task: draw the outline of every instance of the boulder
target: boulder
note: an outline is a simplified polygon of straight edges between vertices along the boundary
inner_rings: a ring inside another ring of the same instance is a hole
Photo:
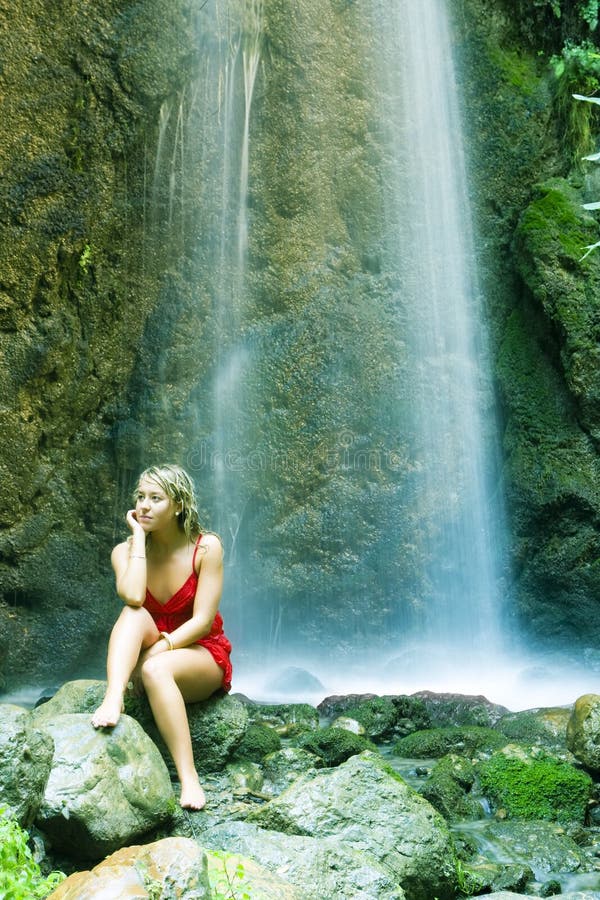
[[[577,698],[568,721],[566,737],[567,747],[584,766],[594,772],[600,772],[600,695],[594,694],[587,694]]]
[[[388,871],[410,900],[448,899],[453,897],[456,876],[454,850],[447,826],[437,811],[376,755],[367,751],[350,759],[335,769],[323,770],[311,778],[300,778],[279,796],[248,816],[247,821],[275,831],[324,839],[334,838],[345,846],[367,854]]]
[[[80,858],[97,858],[120,848],[153,829],[170,817],[176,807],[168,771],[158,750],[139,725],[125,714],[114,729],[94,730],[87,714],[63,714],[44,724],[44,728],[54,740],[55,752],[50,775],[36,823],[49,837],[54,847]]]
[[[395,755],[406,758],[417,759],[439,758],[449,753],[453,753],[470,757],[474,755],[479,751],[488,752],[504,745],[507,741],[500,733],[490,728],[479,726],[448,726],[428,729],[417,731],[402,738],[393,746]]]
[[[229,851],[250,856],[271,872],[286,874],[284,878],[299,889],[301,900],[322,900],[329,898],[344,900],[405,900],[406,895],[390,872],[367,851],[355,849],[334,837],[318,838],[284,834],[266,830],[247,822],[232,821],[209,827],[201,836],[203,846],[219,849],[225,848]],[[273,900],[281,895],[274,893],[264,900]]]
[[[279,794],[289,786],[302,775],[315,775],[317,769],[323,767],[323,762],[321,758],[301,748],[286,747],[265,757],[262,762],[262,770],[264,774],[265,782],[262,789],[274,796]]]
[[[145,845],[126,847],[114,853],[91,870],[73,873],[51,894],[49,900],[113,900],[126,897],[142,900],[158,896],[165,900],[209,900],[213,897],[210,887],[205,854],[195,842],[187,838],[173,837]]]
[[[319,725],[319,715],[316,708],[306,703],[276,704],[265,704],[246,701],[246,706],[251,724],[267,725],[275,729],[281,737],[291,737],[307,731],[315,730]]]
[[[6,807],[8,813],[18,820],[19,824],[26,827],[32,823],[40,806],[51,769],[54,746],[52,739],[48,734],[36,726],[30,712],[15,705],[3,704],[0,708],[0,807]]]
[[[437,693],[429,691],[420,691],[411,696],[422,701],[430,717],[432,726],[441,727],[463,725],[473,725],[485,727],[492,727],[504,715],[510,711],[506,707],[493,703],[481,695],[465,695],[449,693]]]
[[[65,682],[53,696],[32,710],[32,715],[35,721],[39,723],[49,721],[59,715],[67,713],[88,713],[90,717],[102,702],[106,688],[106,682],[101,680],[82,679]]]
[[[484,817],[484,810],[478,800],[469,793],[475,781],[475,770],[473,764],[467,759],[453,754],[449,754],[441,759],[435,766],[429,777],[422,786],[420,793],[426,799],[441,813],[448,822],[453,822],[466,819],[479,819]]]
[[[566,737],[567,727],[571,714],[571,707],[547,707],[508,713],[500,718],[494,727],[512,741],[521,741],[531,744],[536,744],[553,751],[566,750]]]
[[[253,900],[304,900],[305,894],[287,880],[262,866],[253,859],[235,854],[210,850],[206,852],[209,879],[214,892],[211,897],[236,899],[243,897]]]
[[[235,750],[245,735],[249,721],[246,706],[239,700],[226,694],[218,693],[205,701],[186,705],[196,767],[199,773],[217,772],[223,770],[228,762],[233,758]],[[136,718],[158,747],[169,769],[174,771],[171,757],[156,727],[147,699],[144,695],[127,695],[125,702],[126,712]]]
[[[543,753],[538,756],[517,745],[510,744],[479,765],[478,773],[481,790],[495,809],[502,809],[507,817],[583,824],[592,789],[592,781],[588,775],[569,764]]]

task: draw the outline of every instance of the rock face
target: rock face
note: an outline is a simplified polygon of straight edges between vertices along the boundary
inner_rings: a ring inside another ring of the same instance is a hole
[[[103,636],[115,614],[109,562],[120,453],[124,470],[138,465],[132,450],[128,385],[137,375],[136,352],[149,316],[160,302],[167,264],[176,267],[182,251],[175,252],[168,236],[157,237],[146,215],[149,198],[146,171],[154,169],[161,105],[178,90],[186,76],[193,42],[190,1],[176,0],[167,7],[155,0],[133,4],[119,0],[48,5],[41,0],[0,2],[0,88],[4,114],[11,125],[0,133],[0,376],[3,387],[3,431],[0,464],[4,500],[0,516],[0,682],[53,684],[74,672],[87,672],[104,653]],[[156,192],[165,185],[157,170]]]
[[[96,859],[119,848],[167,820],[176,807],[168,771],[158,750],[136,721],[124,715],[114,729],[104,731],[92,729],[89,715],[76,713],[58,715],[43,726],[54,740],[55,750],[51,772],[36,823],[51,839],[54,846],[86,858]]]
[[[0,807],[6,807],[8,813],[16,818],[20,824],[26,827],[32,823],[40,807],[50,772],[54,748],[54,744],[51,736],[36,726],[29,712],[19,707],[6,704],[0,706]]]
[[[357,621],[368,623],[377,637],[397,626],[399,612],[390,605],[390,584],[404,585],[406,615],[423,603],[422,562],[413,542],[420,523],[405,516],[415,468],[402,441],[411,401],[398,374],[405,353],[397,302],[403,288],[386,264],[389,236],[382,233],[389,163],[381,134],[377,39],[373,18],[364,4],[310,0],[268,0],[258,46],[263,49],[250,116],[248,184],[242,182],[243,84],[227,84],[236,109],[221,117],[226,66],[220,67],[222,8],[216,3],[103,0],[71,0],[67,10],[38,0],[0,0],[0,92],[9,127],[0,134],[0,344],[4,434],[0,454],[4,499],[0,516],[0,679],[11,685],[51,682],[101,668],[105,637],[117,611],[108,560],[115,533],[120,533],[132,478],[142,463],[171,456],[186,464],[204,488],[203,505],[213,519],[222,505],[211,474],[219,461],[213,385],[242,358],[245,377],[227,450],[234,450],[237,496],[246,513],[236,546],[244,571],[245,635],[255,632],[261,653],[265,621],[277,622],[278,635],[321,649],[325,632],[352,654]],[[548,59],[568,39],[581,42],[590,32],[574,4],[463,0],[454,4],[453,41],[463,63],[461,81],[470,137],[471,182],[497,383],[501,397],[505,470],[521,619],[540,639],[594,642],[600,638],[598,492],[599,387],[597,357],[599,253],[580,262],[581,247],[597,237],[596,221],[580,208],[595,190],[572,166],[572,150],[561,137]],[[305,598],[320,596],[326,575],[329,604],[317,624]],[[233,144],[231,192],[223,198],[222,156]],[[248,254],[243,270],[230,271],[246,235]],[[245,20],[237,33],[241,56],[251,38]],[[224,264],[221,235],[230,238]]]
[[[578,698],[573,709],[567,725],[567,746],[576,758],[587,768],[596,773],[600,772],[600,696],[595,694],[587,694]]]
[[[454,897],[455,879],[454,851],[447,827],[439,814],[376,756],[367,752],[353,757],[336,769],[322,771],[311,779],[301,778],[281,795],[248,817],[248,821],[274,831],[322,839],[334,837],[348,847],[365,851],[387,869],[404,891],[409,900],[428,900],[432,897],[449,898]]]

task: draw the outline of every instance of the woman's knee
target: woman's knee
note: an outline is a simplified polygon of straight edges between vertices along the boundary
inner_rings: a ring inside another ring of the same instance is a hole
[[[140,668],[140,673],[143,685],[147,688],[157,684],[164,683],[166,677],[169,677],[169,671],[161,658],[162,654],[158,654],[144,659]]]

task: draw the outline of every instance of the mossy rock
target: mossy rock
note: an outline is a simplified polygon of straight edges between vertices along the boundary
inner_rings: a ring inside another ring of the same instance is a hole
[[[319,729],[298,739],[298,745],[323,760],[324,765],[330,767],[337,766],[351,757],[366,750],[376,750],[375,746],[365,738],[344,729],[332,727]]]
[[[430,776],[420,790],[421,795],[431,803],[444,817],[449,822],[482,818],[484,814],[482,806],[475,797],[470,796],[469,793],[475,781],[475,769],[472,763],[466,758],[452,754],[442,758],[434,768]]]
[[[398,715],[395,705],[389,698],[377,697],[363,702],[346,710],[345,716],[356,721],[363,726],[368,737],[376,742],[384,740],[393,736]]]
[[[508,818],[551,821],[562,823],[583,823],[592,787],[592,780],[587,774],[554,757],[541,755],[533,756],[517,745],[509,745],[478,766],[478,774],[481,790],[495,809],[503,809]]]
[[[506,744],[506,739],[498,732],[488,728],[476,726],[469,726],[465,727],[453,726],[454,727],[427,729],[416,732],[401,739],[393,746],[395,755],[406,758],[424,759],[429,758],[439,758],[449,753],[453,753],[463,756],[471,756],[480,751],[490,751],[498,748]]]
[[[537,744],[548,749],[557,750],[566,749],[566,730],[571,712],[569,708],[563,707],[554,707],[528,710],[508,713],[499,720],[495,728],[512,741],[522,742],[529,744]]]
[[[259,762],[266,756],[281,749],[281,739],[277,733],[273,728],[266,725],[258,724],[251,724],[247,729],[240,743],[236,748],[233,758],[236,760],[247,760]]]
[[[264,725],[274,730],[282,737],[293,737],[307,731],[311,731],[319,727],[319,714],[315,707],[305,703],[281,704],[261,704],[252,702],[245,704],[251,724]]]

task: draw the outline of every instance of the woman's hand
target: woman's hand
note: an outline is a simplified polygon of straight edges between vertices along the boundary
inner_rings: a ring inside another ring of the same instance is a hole
[[[136,532],[143,534],[145,540],[145,533],[141,525],[137,520],[137,515],[135,509],[129,509],[126,515],[126,519],[128,526],[134,535]]]

